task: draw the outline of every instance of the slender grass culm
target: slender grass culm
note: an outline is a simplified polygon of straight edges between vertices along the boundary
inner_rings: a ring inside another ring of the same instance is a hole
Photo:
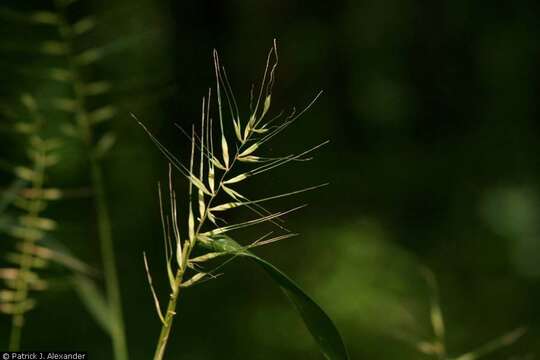
[[[445,322],[440,303],[438,287],[436,277],[430,269],[422,267],[422,271],[431,292],[430,305],[430,322],[433,338],[421,341],[412,341],[412,345],[421,353],[434,359],[441,360],[474,360],[486,358],[501,349],[512,345],[525,334],[526,330],[524,327],[519,327],[485,343],[467,352],[457,356],[448,354],[448,348],[446,340],[446,335]]]
[[[140,123],[152,140],[175,168],[188,180],[188,213],[182,222],[182,215],[178,212],[176,194],[172,184],[172,175],[170,171],[168,204],[166,212],[161,190],[159,191],[164,232],[166,265],[170,288],[169,300],[164,313],[157,294],[154,289],[146,255],[144,261],[158,316],[162,324],[153,360],[163,360],[170,337],[179,297],[182,291],[202,281],[215,277],[216,268],[208,270],[204,267],[210,260],[228,258],[218,268],[231,259],[240,256],[249,258],[261,267],[281,288],[291,300],[326,359],[348,359],[347,351],[336,327],[323,310],[285,274],[269,263],[250,252],[251,248],[275,242],[293,236],[281,224],[281,217],[303,207],[299,206],[285,211],[271,212],[262,207],[261,203],[315,189],[323,185],[314,186],[257,200],[251,200],[236,190],[236,186],[250,178],[291,162],[309,160],[308,155],[326,143],[319,144],[299,154],[273,158],[256,155],[260,148],[291,125],[311,107],[320,94],[303,110],[283,118],[279,115],[273,118],[268,116],[278,60],[276,44],[270,49],[263,78],[256,99],[252,97],[247,121],[243,121],[224,68],[220,64],[217,54],[214,50],[214,59],[218,124],[215,126],[211,115],[212,91],[202,101],[202,117],[198,134],[192,127],[191,134],[182,130],[191,140],[191,158],[188,166],[181,163],[144,125]],[[243,247],[229,236],[231,231],[271,221],[278,227],[279,233],[269,233]],[[217,216],[233,208],[246,208],[257,215],[254,219],[240,223],[228,224]],[[227,107],[233,131],[227,134],[223,107]],[[253,166],[252,170],[240,171],[236,168],[240,165]],[[187,223],[187,234],[181,233],[181,223]],[[196,248],[205,253],[193,255]]]

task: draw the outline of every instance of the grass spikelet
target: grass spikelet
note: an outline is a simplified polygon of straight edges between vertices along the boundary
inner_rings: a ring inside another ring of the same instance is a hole
[[[251,154],[255,151],[257,150],[260,145],[259,143],[256,143],[252,145],[245,150],[241,152],[241,153],[237,155],[237,158],[244,157],[245,157]]]
[[[249,176],[248,173],[244,173],[236,176],[230,179],[223,181],[224,184],[232,184],[240,182],[247,178]]]
[[[200,281],[209,274],[203,273],[197,273],[197,274],[192,277],[192,278],[188,280],[183,282],[181,285],[181,287],[186,288],[194,285]]]

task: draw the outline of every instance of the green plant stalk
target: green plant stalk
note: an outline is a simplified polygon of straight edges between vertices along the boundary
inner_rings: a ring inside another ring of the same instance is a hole
[[[159,337],[153,360],[159,360],[163,359],[166,348],[172,327],[173,321],[176,314],[176,307],[185,271],[186,270],[180,269],[177,272],[175,279],[175,287],[171,294],[166,313],[162,328]]]
[[[78,66],[73,60],[73,37],[71,27],[62,14],[62,23],[60,27],[60,32],[68,48],[67,58],[69,69],[73,78],[73,85],[76,103],[75,118],[83,140],[88,149],[92,187],[95,193],[94,198],[98,230],[108,304],[115,319],[114,326],[110,335],[113,344],[114,358],[118,360],[128,360],[128,354],[123,316],[122,303],[117,270],[109,207],[107,201],[106,191],[103,177],[103,173],[99,159],[94,150],[93,145],[92,127],[85,106],[85,96],[82,90],[83,84],[80,78]]]
[[[100,242],[108,303],[115,319],[111,335],[115,357],[118,360],[127,360],[128,356],[123,317],[121,297],[117,272],[109,209],[106,196],[102,170],[95,156],[92,155],[90,161],[90,168],[93,186],[95,193],[95,203],[97,218],[98,231]]]
[[[162,328],[158,340],[153,360],[161,360],[163,359],[172,327],[174,318],[176,311],[177,302],[179,297],[184,276],[188,266],[188,261],[192,251],[196,243],[196,236],[193,242],[189,242],[189,246],[184,247],[183,254],[182,263],[175,276],[174,288],[171,294]],[[201,230],[200,229],[197,229],[197,233]],[[205,217],[206,219],[206,212]]]
[[[91,179],[94,192],[95,209],[97,218],[98,234],[100,245],[108,304],[115,319],[111,335],[114,353],[115,360],[128,360],[128,355],[122,309],[122,303],[119,285],[110,216],[102,170],[100,162],[93,149],[92,130],[88,120],[88,116],[84,107],[84,98],[82,94],[80,81],[74,72],[74,85],[78,107],[76,115],[84,141],[88,148]]]
[[[15,297],[16,301],[22,301],[26,299],[28,295],[28,283],[24,277],[30,272],[33,262],[33,255],[28,250],[33,244],[37,240],[27,235],[23,240],[23,249],[21,262],[16,282],[16,293]],[[25,310],[20,303],[12,317],[11,329],[9,345],[9,351],[19,351],[21,342]],[[45,155],[41,150],[35,162],[34,167],[35,176],[32,180],[32,189],[38,192],[43,188],[45,165],[43,160]],[[40,213],[40,199],[33,199],[28,214],[31,217],[38,217]]]

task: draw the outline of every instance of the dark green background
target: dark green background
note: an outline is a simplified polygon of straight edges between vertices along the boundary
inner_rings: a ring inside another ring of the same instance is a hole
[[[246,116],[251,83],[259,81],[273,38],[277,38],[280,61],[273,101],[274,112],[306,105],[321,88],[325,94],[299,122],[265,149],[271,154],[288,154],[330,138],[313,162],[296,164],[246,182],[246,193],[255,198],[329,181],[327,188],[273,205],[275,210],[307,202],[311,207],[288,217],[289,227],[302,236],[257,251],[296,279],[324,307],[340,327],[353,359],[424,359],[401,337],[416,341],[431,339],[428,289],[419,272],[420,264],[431,268],[439,280],[441,304],[446,320],[450,354],[458,355],[521,325],[529,331],[518,343],[489,359],[534,359],[539,350],[540,215],[538,122],[540,3],[531,0],[496,3],[489,1],[259,1],[78,1],[69,16],[75,19],[95,13],[101,25],[80,43],[81,49],[113,43],[109,55],[89,68],[86,78],[113,82],[113,91],[98,103],[118,106],[118,116],[99,131],[112,130],[119,140],[104,163],[116,243],[131,359],[149,359],[160,329],[144,274],[142,252],[147,250],[159,292],[167,299],[156,183],[166,179],[166,162],[128,113],[144,121],[167,146],[185,160],[189,144],[173,123],[188,127],[199,119],[200,100],[213,83],[211,51],[217,48]],[[320,359],[316,346],[281,292],[252,263],[240,260],[226,267],[223,276],[187,292],[181,301],[168,355],[172,359]],[[88,350],[92,359],[110,359],[110,343],[67,285],[59,284],[38,297],[40,306],[30,314],[24,332],[24,348]],[[34,51],[43,40],[56,36],[50,28],[0,18],[0,103],[13,108],[21,92],[32,92],[54,128],[66,120],[47,107],[51,99],[63,90],[25,70],[43,67],[54,61]],[[78,196],[59,201],[49,213],[61,224],[54,236],[82,260],[99,269],[100,261],[91,198]],[[74,141],[66,141],[61,164],[50,177],[53,183],[73,190],[90,185],[83,151]],[[0,157],[20,162],[23,145],[8,133],[1,132]],[[2,1],[2,8],[25,12],[51,8],[49,1]],[[0,348],[6,346],[10,320],[4,316],[0,322]],[[13,246],[12,239],[2,236],[2,252]],[[237,235],[245,244],[256,235],[252,232]],[[10,182],[10,174],[1,174],[2,184]]]

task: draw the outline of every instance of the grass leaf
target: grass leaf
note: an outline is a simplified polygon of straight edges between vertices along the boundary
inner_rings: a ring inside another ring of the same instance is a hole
[[[287,275],[267,261],[246,250],[239,244],[231,238],[227,236],[220,235],[219,237],[214,237],[210,244],[205,244],[201,242],[204,246],[209,247],[214,251],[219,252],[229,252],[238,255],[248,257],[260,266],[276,283],[284,292],[294,305],[312,336],[319,346],[321,351],[328,360],[344,360],[349,359],[345,345],[337,328],[330,318],[318,304],[310,297],[291,279]]]
[[[103,295],[94,282],[90,278],[83,276],[76,276],[73,281],[74,287],[84,305],[97,322],[108,334],[112,334],[113,330],[115,326],[114,321],[115,318]]]

